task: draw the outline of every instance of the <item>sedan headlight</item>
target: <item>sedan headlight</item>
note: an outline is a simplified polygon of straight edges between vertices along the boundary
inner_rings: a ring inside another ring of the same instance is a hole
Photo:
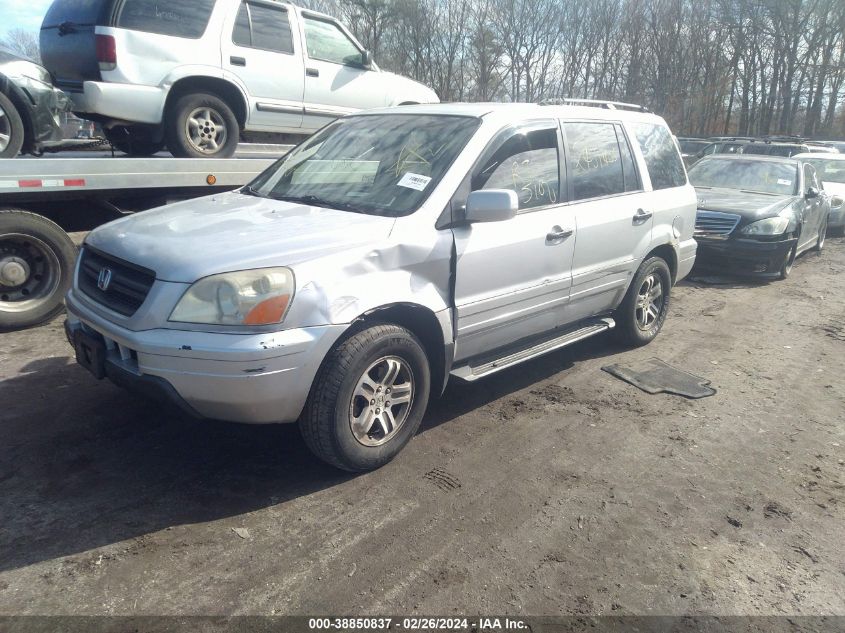
[[[168,320],[176,322],[221,325],[264,325],[277,324],[283,321],[294,295],[295,283],[293,272],[289,268],[277,267],[218,274],[204,278],[194,283],[181,298]]]
[[[756,236],[766,236],[779,235],[785,232],[789,225],[789,218],[783,217],[773,217],[754,222],[744,227],[741,231],[742,234]]]

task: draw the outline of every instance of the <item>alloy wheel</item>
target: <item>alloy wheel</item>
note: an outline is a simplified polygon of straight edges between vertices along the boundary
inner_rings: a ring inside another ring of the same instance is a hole
[[[220,151],[226,144],[228,137],[228,132],[225,120],[222,115],[213,108],[206,106],[194,109],[188,117],[186,123],[186,137],[195,150],[204,154],[213,155]]]
[[[0,108],[0,152],[6,151],[11,141],[12,128],[11,127],[11,120],[1,105]]]
[[[395,436],[407,419],[411,410],[415,394],[413,373],[409,364],[398,356],[385,356],[372,363],[359,379],[353,392],[349,413],[349,421],[352,432],[358,442],[366,446],[380,446]]]
[[[637,294],[636,307],[636,319],[638,327],[643,330],[648,330],[652,327],[659,317],[664,303],[664,299],[662,283],[660,277],[656,274],[650,274],[643,281]]]

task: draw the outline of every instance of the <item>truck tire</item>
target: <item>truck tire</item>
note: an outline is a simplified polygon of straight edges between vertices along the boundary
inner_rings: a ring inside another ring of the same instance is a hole
[[[649,343],[657,336],[665,321],[668,311],[672,283],[671,272],[665,260],[659,257],[650,257],[640,266],[621,304],[614,314],[617,325],[616,335],[620,342],[629,347],[637,347]]]
[[[33,326],[48,320],[61,312],[64,295],[71,283],[77,250],[70,238],[59,226],[46,218],[26,211],[10,209],[0,209],[0,330],[9,330]]]
[[[23,122],[17,109],[5,94],[0,93],[0,158],[14,158],[19,154],[24,144],[25,138],[25,132]]]
[[[174,156],[185,158],[227,158],[233,156],[239,143],[240,128],[235,114],[225,101],[214,95],[205,93],[197,93],[183,96],[177,99],[169,110],[165,125],[168,148]]]
[[[316,456],[333,466],[352,473],[376,469],[389,462],[404,447],[417,431],[427,406],[430,389],[429,363],[423,348],[417,338],[405,328],[386,324],[372,326],[349,337],[328,354],[317,376],[300,423],[301,432],[308,447]]]

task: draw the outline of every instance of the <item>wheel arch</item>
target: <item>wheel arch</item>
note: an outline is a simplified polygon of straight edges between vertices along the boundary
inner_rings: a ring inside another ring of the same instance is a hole
[[[191,76],[176,81],[168,92],[165,104],[165,117],[175,101],[185,95],[200,92],[209,92],[224,100],[232,109],[242,130],[245,128],[248,116],[248,109],[247,100],[241,89],[235,84],[225,79],[207,76]]]
[[[0,91],[11,101],[22,121],[24,129],[24,143],[22,148],[22,152],[32,151],[34,148],[34,136],[35,138],[34,123],[32,118],[31,103],[28,107],[28,98],[24,92],[13,82],[0,72]]]
[[[646,261],[652,257],[659,257],[666,262],[670,270],[673,286],[677,279],[678,265],[678,256],[675,248],[670,244],[662,244],[652,249],[645,257],[642,261]]]
[[[337,345],[347,338],[368,327],[378,324],[392,324],[405,328],[415,335],[422,345],[429,362],[431,377],[432,393],[442,394],[447,381],[452,355],[452,341],[446,339],[443,328],[435,313],[430,309],[421,305],[408,302],[401,302],[381,306],[371,309],[354,319],[345,333],[336,343]]]

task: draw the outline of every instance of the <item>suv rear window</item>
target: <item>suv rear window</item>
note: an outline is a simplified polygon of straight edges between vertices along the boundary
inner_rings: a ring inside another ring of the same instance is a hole
[[[200,38],[206,29],[216,0],[179,0],[179,2],[164,2],[160,0],[126,0],[117,21],[117,27],[151,33],[195,39]]]
[[[654,191],[658,190],[682,186],[687,182],[681,157],[668,129],[662,125],[643,123],[636,123],[634,127],[636,136],[642,150]]]
[[[292,34],[288,15],[285,9],[250,3],[243,2],[238,13],[233,34],[233,41],[236,45],[270,51],[290,54],[294,53]]]

